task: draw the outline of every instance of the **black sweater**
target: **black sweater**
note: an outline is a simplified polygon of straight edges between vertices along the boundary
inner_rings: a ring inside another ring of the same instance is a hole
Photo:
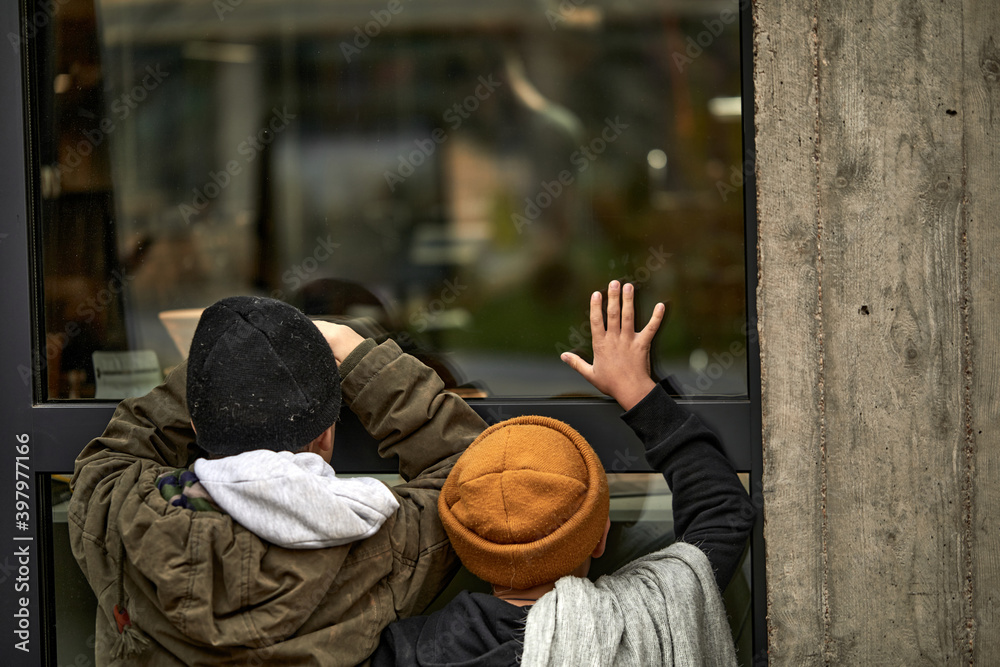
[[[677,540],[696,545],[706,554],[713,567],[720,590],[724,590],[735,572],[753,525],[755,513],[749,497],[724,453],[718,437],[695,416],[676,403],[659,384],[642,401],[621,417],[643,442],[648,463],[653,469],[661,472],[672,492],[674,530]]]
[[[711,562],[720,589],[724,589],[735,572],[753,524],[755,513],[749,498],[722,449],[719,439],[699,419],[680,406],[659,385],[621,417],[643,442],[649,466],[663,474],[672,492],[674,531],[677,539],[699,546]],[[517,664],[523,648],[522,640],[525,620],[530,607],[518,607],[486,594],[463,592],[435,614],[396,621],[384,630],[379,647],[371,659],[373,667],[400,665],[427,667],[495,667]]]
[[[517,664],[522,651],[525,619],[530,607],[519,607],[488,594],[462,591],[442,609],[428,616],[419,616],[395,622],[383,631],[379,646],[372,658],[372,667],[388,667],[398,665],[429,667],[455,667],[467,665],[479,667],[506,667]]]

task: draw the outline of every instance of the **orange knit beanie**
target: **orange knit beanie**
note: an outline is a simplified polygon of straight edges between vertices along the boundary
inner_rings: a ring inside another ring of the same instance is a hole
[[[523,416],[497,423],[484,431],[458,460],[443,486],[438,502],[439,515],[454,548],[466,567],[483,580],[504,587],[523,589],[555,580],[575,570],[594,550],[604,533],[609,511],[609,490],[603,466],[588,442],[576,431],[562,421],[540,416]]]

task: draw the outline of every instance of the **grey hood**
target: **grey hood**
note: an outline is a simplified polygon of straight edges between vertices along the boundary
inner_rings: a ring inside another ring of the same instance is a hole
[[[400,505],[385,484],[372,478],[338,478],[333,468],[315,453],[276,452],[268,450],[254,450],[240,455],[211,460],[199,458],[194,465],[195,473],[216,504],[236,521],[259,537],[278,546],[294,549],[311,549],[342,545],[373,536]]]

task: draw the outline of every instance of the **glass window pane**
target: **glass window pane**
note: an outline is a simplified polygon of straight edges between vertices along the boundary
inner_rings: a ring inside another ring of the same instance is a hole
[[[738,2],[441,3],[259,1],[196,3],[159,0],[66,0],[36,48],[34,112],[42,194],[38,211],[41,234],[47,399],[117,397],[138,392],[183,358],[198,310],[231,293],[269,295],[294,303],[316,317],[363,318],[367,330],[394,337],[471,396],[542,397],[594,394],[592,388],[558,360],[561,350],[588,350],[587,295],[615,278],[635,282],[644,318],[657,300],[669,302],[669,317],[655,345],[655,370],[685,396],[747,395]]]

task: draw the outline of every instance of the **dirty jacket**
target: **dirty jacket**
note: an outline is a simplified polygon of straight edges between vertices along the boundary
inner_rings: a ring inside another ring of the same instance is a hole
[[[156,486],[157,476],[190,464],[203,453],[196,445],[184,399],[186,367],[180,367],[148,395],[121,402],[104,434],[86,447],[76,462],[68,519],[73,552],[98,598],[95,651],[98,664],[189,665],[353,665],[365,660],[376,646],[380,631],[392,620],[421,612],[452,576],[458,563],[436,514],[437,496],[456,458],[486,425],[463,400],[446,391],[435,373],[388,341],[378,346],[368,339],[341,365],[343,399],[379,444],[380,456],[399,456],[400,474],[407,482],[392,488],[399,507],[373,536],[350,544],[325,548],[289,550],[266,542],[221,512],[194,511],[168,504]],[[125,660],[111,657],[119,635],[112,609],[123,602],[134,625],[149,637],[152,644],[137,657]]]

